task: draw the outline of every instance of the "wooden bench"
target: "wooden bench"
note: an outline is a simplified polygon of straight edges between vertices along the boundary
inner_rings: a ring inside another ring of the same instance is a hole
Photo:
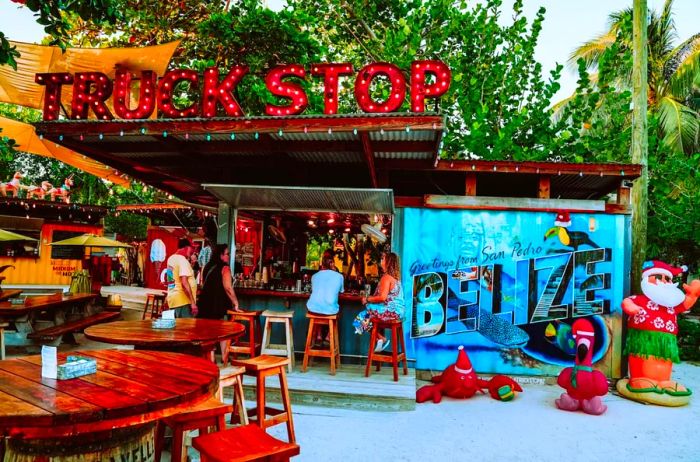
[[[81,331],[86,328],[95,324],[102,323],[114,320],[120,316],[120,312],[116,311],[104,311],[76,320],[75,320],[27,334],[27,338],[37,340],[52,341],[60,338],[63,334],[77,332]]]

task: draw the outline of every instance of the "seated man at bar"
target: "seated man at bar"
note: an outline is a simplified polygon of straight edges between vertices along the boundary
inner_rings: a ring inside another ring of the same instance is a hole
[[[308,311],[314,314],[321,315],[333,315],[337,314],[339,310],[338,297],[340,293],[344,291],[344,279],[342,275],[332,269],[334,267],[333,256],[324,254],[321,261],[321,270],[311,277],[312,291],[307,304]],[[315,340],[317,344],[323,342],[323,338],[320,337]],[[327,340],[328,332],[326,331],[325,335]]]
[[[198,310],[196,303],[196,293],[197,287],[193,269],[188,261],[194,250],[191,242],[187,239],[183,238],[178,241],[178,250],[167,259],[167,302],[170,309],[174,309],[176,318],[187,318],[196,317]]]

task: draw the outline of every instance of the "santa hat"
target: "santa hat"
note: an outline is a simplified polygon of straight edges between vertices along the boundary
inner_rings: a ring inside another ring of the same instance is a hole
[[[672,278],[677,276],[687,271],[687,267],[684,265],[680,267],[675,267],[668,264],[664,262],[656,260],[652,260],[644,263],[642,267],[642,277],[645,279],[652,275],[658,274],[665,275]]]
[[[556,218],[555,221],[555,225],[558,226],[563,227],[567,227],[571,226],[572,222],[571,223],[570,213],[567,211],[563,211],[558,213]]]
[[[454,366],[455,371],[460,373],[467,374],[472,372],[472,364],[462,345],[458,346],[458,357],[456,362]]]

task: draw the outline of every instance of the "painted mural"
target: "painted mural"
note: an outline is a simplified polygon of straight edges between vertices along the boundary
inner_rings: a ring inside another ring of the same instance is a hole
[[[402,256],[402,277],[408,310],[405,327],[410,334],[409,354],[416,359],[416,369],[441,370],[454,360],[454,351],[460,344],[465,346],[477,372],[528,375],[555,375],[565,366],[573,364],[575,350],[570,327],[576,318],[587,317],[595,327],[594,365],[608,376],[619,377],[621,350],[621,313],[628,230],[627,216],[598,213],[404,209],[400,215],[403,221]]]

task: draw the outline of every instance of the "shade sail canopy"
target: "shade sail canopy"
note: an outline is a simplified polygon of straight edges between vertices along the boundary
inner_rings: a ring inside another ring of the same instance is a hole
[[[0,242],[15,241],[38,241],[36,239],[6,230],[0,229]]]
[[[130,248],[131,246],[125,243],[92,234],[85,234],[60,241],[54,242],[48,245],[61,246],[72,246],[95,247],[118,248]]]
[[[64,53],[59,47],[45,46],[16,42],[10,42],[21,55],[17,60],[17,72],[11,66],[0,66],[0,101],[39,109],[43,108],[45,87],[35,83],[35,73],[78,72],[102,72],[111,78],[115,77],[115,71],[119,68],[137,72],[144,70],[152,70],[159,75],[163,75],[179,41],[164,44],[146,47],[122,48],[68,48]],[[72,98],[72,89],[70,85],[63,87],[61,98],[64,107],[70,107]],[[111,100],[106,103],[111,107]]]
[[[326,212],[364,213],[392,214],[394,210],[393,190],[389,189],[318,188],[306,187],[292,187],[203,184],[205,189],[221,200],[236,208],[244,210],[261,210],[299,212],[307,211]]]
[[[72,150],[49,141],[41,139],[36,133],[35,129],[32,125],[0,116],[0,136],[5,136],[16,141],[16,149],[25,152],[55,159],[103,179],[124,187],[129,187],[130,181],[114,169]],[[63,179],[51,179],[57,181]]]

